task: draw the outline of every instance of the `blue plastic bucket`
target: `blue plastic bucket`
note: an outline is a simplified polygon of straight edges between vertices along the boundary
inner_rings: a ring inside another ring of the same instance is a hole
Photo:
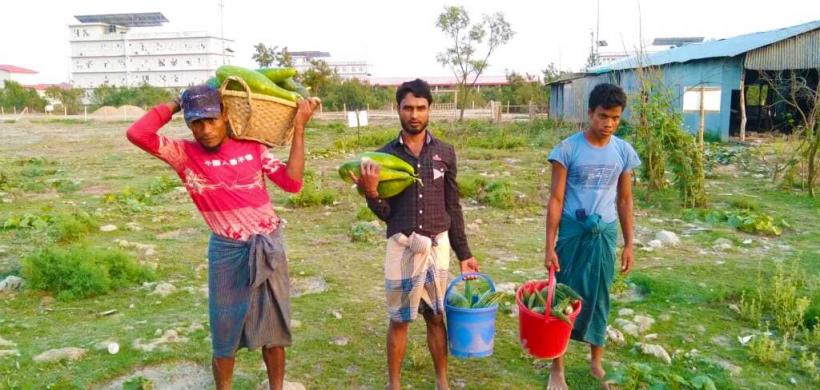
[[[473,358],[492,356],[494,344],[495,321],[497,310],[497,305],[485,308],[465,308],[450,306],[447,302],[452,289],[460,282],[464,280],[464,275],[460,275],[449,283],[445,296],[445,307],[449,348],[452,355],[459,358]],[[496,291],[494,283],[488,276],[482,273],[466,274],[481,277],[487,281],[492,291]]]

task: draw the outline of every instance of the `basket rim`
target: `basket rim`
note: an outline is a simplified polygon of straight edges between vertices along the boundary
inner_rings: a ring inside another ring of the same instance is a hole
[[[266,95],[261,94],[251,93],[251,98],[255,100],[261,100],[273,102],[285,105],[289,107],[295,108],[297,107],[297,103],[277,97]],[[246,99],[248,95],[246,92],[227,90],[222,93],[223,96],[230,96],[244,98]]]

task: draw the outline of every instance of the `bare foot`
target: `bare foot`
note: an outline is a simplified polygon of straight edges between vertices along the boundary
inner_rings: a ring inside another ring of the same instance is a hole
[[[606,390],[610,389],[609,385],[603,380],[606,373],[604,369],[602,367],[598,366],[591,366],[591,370],[590,371],[591,375],[597,379],[601,382],[602,389]]]
[[[568,386],[565,380],[564,374],[562,370],[556,368],[555,363],[551,368],[547,390],[568,390]]]
[[[436,390],[449,390],[449,386],[448,383],[442,383],[437,380],[436,383]]]

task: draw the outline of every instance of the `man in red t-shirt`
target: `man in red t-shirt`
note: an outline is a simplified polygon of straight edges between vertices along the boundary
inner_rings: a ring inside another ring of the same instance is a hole
[[[132,143],[169,164],[181,179],[195,205],[212,231],[208,249],[209,269],[209,307],[213,354],[212,366],[217,389],[230,389],[236,350],[243,346],[249,349],[261,347],[263,359],[266,365],[271,389],[282,389],[284,378],[285,347],[291,345],[287,264],[280,226],[280,220],[274,212],[264,181],[264,175],[286,192],[297,192],[301,190],[304,165],[304,129],[318,103],[316,99],[300,100],[294,123],[294,135],[287,164],[277,160],[261,143],[228,138],[228,123],[218,90],[204,85],[189,88],[175,101],[156,106],[129,127],[127,137]],[[156,134],[181,108],[184,112],[184,119],[196,140],[173,139]]]

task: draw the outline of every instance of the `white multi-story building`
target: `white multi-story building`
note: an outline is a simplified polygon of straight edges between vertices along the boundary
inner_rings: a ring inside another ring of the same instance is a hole
[[[183,88],[205,82],[219,66],[230,63],[233,51],[230,47],[233,41],[213,36],[205,32],[133,32],[131,28],[159,26],[168,20],[160,13],[141,13],[137,14],[119,14],[75,16],[81,24],[70,25],[71,65],[72,83],[75,87],[89,89],[104,85],[133,87],[146,84],[158,87]]]
[[[349,79],[356,78],[362,80],[367,80],[370,76],[370,65],[363,61],[340,61],[331,59],[330,53],[318,51],[302,51],[298,52],[291,52],[294,67],[302,74],[311,67],[311,60],[321,59],[326,62],[330,68],[335,70],[340,77],[344,79]]]

